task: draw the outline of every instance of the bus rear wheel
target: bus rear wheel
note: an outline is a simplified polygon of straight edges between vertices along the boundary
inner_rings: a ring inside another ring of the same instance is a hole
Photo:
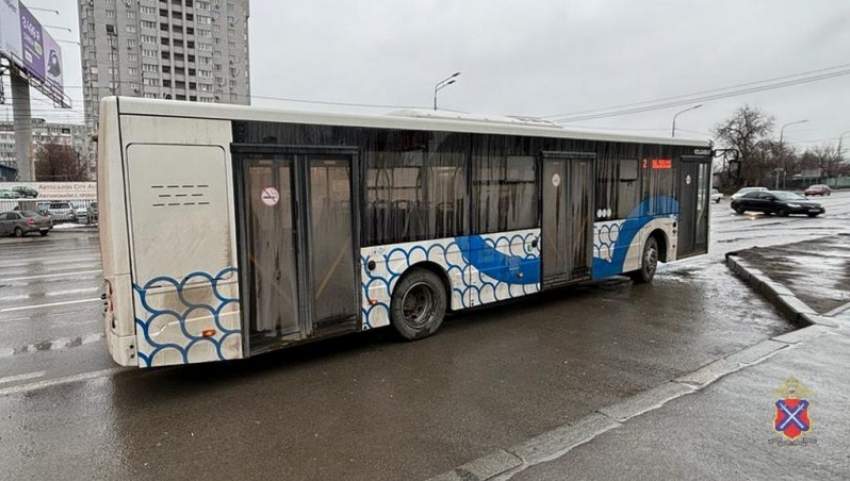
[[[628,274],[634,282],[638,284],[642,284],[651,283],[656,272],[659,256],[658,243],[655,237],[649,237],[645,243],[641,260],[641,269]]]
[[[397,332],[406,340],[417,340],[431,335],[440,327],[446,311],[447,303],[447,297],[446,290],[440,278],[434,273],[425,269],[417,268],[405,275],[395,287],[391,303],[391,321]]]

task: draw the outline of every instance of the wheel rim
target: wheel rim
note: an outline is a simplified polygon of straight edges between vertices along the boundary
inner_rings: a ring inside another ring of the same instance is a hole
[[[430,285],[424,282],[420,282],[410,287],[405,294],[402,303],[403,315],[406,323],[410,326],[416,328],[421,328],[426,324],[435,303],[436,293]]]
[[[645,271],[648,276],[652,276],[655,272],[657,266],[658,254],[657,247],[653,244],[647,245],[647,248],[644,257],[644,267]]]
[[[22,237],[23,233],[23,231],[18,227],[16,227],[14,233],[16,237]]]

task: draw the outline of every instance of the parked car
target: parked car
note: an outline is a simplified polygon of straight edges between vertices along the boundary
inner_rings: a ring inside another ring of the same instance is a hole
[[[0,189],[0,199],[18,199],[22,196],[16,192],[12,190]]]
[[[34,211],[12,212],[0,213],[0,236],[5,235],[13,235],[17,237],[21,237],[31,232],[38,232],[43,236],[47,236],[52,226],[52,222],[50,218],[41,215]]]
[[[720,193],[718,189],[712,189],[710,200],[716,203],[720,203],[723,198],[724,197],[722,193]]]
[[[54,222],[76,222],[77,218],[75,210],[71,204],[67,202],[57,201],[52,202],[39,202],[37,211],[42,212],[47,212]]]
[[[87,207],[83,206],[75,207],[76,222],[81,223],[88,223],[88,214]]]
[[[768,191],[768,189],[764,187],[744,187],[731,196],[731,200],[735,200],[741,197],[746,194],[751,192]]]
[[[795,193],[783,191],[752,191],[731,202],[731,208],[740,215],[747,211],[762,212],[766,214],[775,214],[781,216],[787,216],[793,214],[805,214],[813,218],[826,212],[820,203],[811,201]]]
[[[89,222],[94,223],[98,222],[98,212],[97,201],[90,203],[87,209],[87,213]]]
[[[20,195],[21,198],[37,198],[39,194],[37,190],[32,188],[28,186],[16,186],[11,189]]]
[[[830,187],[824,184],[816,184],[810,186],[805,190],[804,194],[807,196],[827,196],[831,195],[831,191]]]

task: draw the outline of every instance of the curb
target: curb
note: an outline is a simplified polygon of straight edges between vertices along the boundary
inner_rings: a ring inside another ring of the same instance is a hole
[[[762,362],[784,349],[824,334],[830,330],[822,326],[813,326],[766,340],[720,359],[689,373],[611,405],[603,407],[571,424],[563,425],[505,449],[499,449],[434,477],[428,481],[497,481],[508,480],[514,475],[532,466],[559,458],[573,449],[589,442],[598,436],[621,426],[636,417],[660,408],[670,401],[698,392],[725,376]]]
[[[730,252],[725,255],[727,265],[733,272],[754,290],[759,293],[776,308],[793,324],[800,327],[818,325],[837,329],[838,324],[834,321],[819,314],[796,296],[785,286],[772,280],[768,276],[745,260],[740,258],[737,252]]]
[[[566,424],[505,449],[500,449],[432,478],[428,481],[471,481],[506,480],[529,467],[561,457],[573,449],[591,441],[596,437],[621,426],[633,418],[660,408],[668,402],[699,391],[728,375],[762,362],[781,351],[828,333],[839,326],[833,320],[818,314],[783,285],[772,280],[761,271],[739,257],[737,252],[726,253],[726,261],[731,270],[770,302],[788,319],[800,329],[768,339],[708,364],[698,369],[612,405],[603,407],[572,424]]]

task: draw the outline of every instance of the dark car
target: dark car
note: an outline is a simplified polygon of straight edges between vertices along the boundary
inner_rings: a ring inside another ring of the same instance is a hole
[[[766,214],[775,214],[781,216],[787,216],[793,214],[805,214],[811,217],[815,217],[826,212],[820,203],[811,201],[802,196],[791,192],[781,191],[756,191],[747,193],[739,198],[732,201],[731,206],[736,213],[741,214],[747,211],[762,212]]]
[[[98,220],[98,211],[97,202],[91,202],[87,208],[87,218],[89,223],[96,223]]]
[[[52,220],[48,217],[43,216],[36,212],[32,211],[25,211],[21,212],[8,212],[0,213],[0,236],[5,235],[13,235],[17,237],[21,237],[31,232],[38,232],[43,236],[47,236],[52,226]]]
[[[827,196],[831,195],[831,188],[824,184],[815,184],[807,188],[804,193],[807,196]]]
[[[37,198],[39,194],[37,190],[27,186],[16,186],[11,189],[20,195],[21,198]]]

